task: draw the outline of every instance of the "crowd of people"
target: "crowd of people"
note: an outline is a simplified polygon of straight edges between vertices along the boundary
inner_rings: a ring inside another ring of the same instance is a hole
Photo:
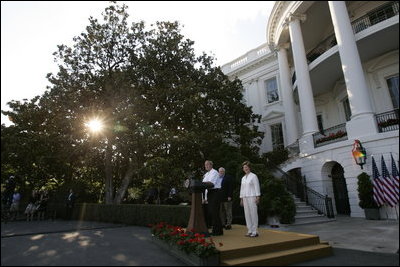
[[[37,215],[37,220],[44,220],[47,211],[47,207],[49,199],[49,195],[47,190],[43,190],[39,191],[33,190],[31,195],[29,198],[27,206],[26,206],[24,214],[26,215],[26,221],[33,221],[34,219],[34,215]]]
[[[26,197],[27,201],[27,205],[21,208],[21,202],[22,196],[17,185],[15,176],[11,175],[5,182],[1,200],[2,210],[2,220],[7,221],[14,221],[21,218],[21,210],[22,208],[24,218],[28,221],[32,221],[36,218],[38,220],[45,220],[49,216],[48,211],[48,205],[50,198],[48,190],[43,189],[39,190],[33,189],[29,197]],[[76,197],[71,188],[65,200],[66,214],[66,218],[71,220],[72,211],[74,207]]]

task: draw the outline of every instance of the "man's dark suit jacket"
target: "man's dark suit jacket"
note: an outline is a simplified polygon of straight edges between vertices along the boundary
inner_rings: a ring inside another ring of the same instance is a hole
[[[221,201],[224,202],[228,201],[228,197],[233,198],[232,196],[233,192],[233,179],[231,175],[225,174],[225,175],[223,178],[221,185],[222,192]]]

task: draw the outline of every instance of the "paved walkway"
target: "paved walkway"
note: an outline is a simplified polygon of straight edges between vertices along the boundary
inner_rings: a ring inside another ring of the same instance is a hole
[[[346,216],[338,216],[335,221],[317,224],[301,225],[282,225],[278,228],[272,228],[276,230],[289,231],[301,233],[318,235],[321,241],[329,241],[330,245],[336,248],[341,248],[358,250],[372,252],[395,253],[399,250],[399,222],[395,220],[367,220],[363,218],[353,218]],[[268,226],[260,226],[266,228],[271,228]]]
[[[170,255],[151,242],[149,228],[144,227],[92,222],[64,221],[53,221],[27,222],[23,221],[1,224],[1,266],[35,266],[39,265],[50,266],[150,266],[184,266],[185,264]],[[274,230],[291,231],[319,235],[321,240],[330,242],[334,249],[334,256],[302,263],[296,266],[333,266],[337,265],[360,266],[399,266],[399,254],[396,253],[399,245],[399,226],[397,221],[372,221],[356,218],[338,217],[337,221],[315,225],[283,226]]]
[[[182,262],[167,253],[150,241],[150,232],[148,227],[129,226],[91,222],[65,221],[35,221],[31,222],[19,221],[1,225],[1,266],[8,266],[125,266],[185,266]]]

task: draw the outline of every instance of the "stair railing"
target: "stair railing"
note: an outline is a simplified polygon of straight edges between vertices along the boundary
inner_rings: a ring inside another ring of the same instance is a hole
[[[316,191],[310,188],[306,184],[306,177],[304,176],[300,178],[296,178],[290,175],[271,162],[269,160],[268,165],[281,174],[281,177],[276,177],[283,179],[285,183],[287,190],[306,203],[306,204],[311,206],[317,210],[319,214],[323,214],[329,218],[335,218],[333,210],[332,199],[327,195],[323,195]]]

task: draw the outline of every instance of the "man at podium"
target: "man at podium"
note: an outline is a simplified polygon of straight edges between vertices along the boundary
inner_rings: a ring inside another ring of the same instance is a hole
[[[203,204],[208,202],[209,214],[211,215],[212,231],[211,235],[217,236],[219,235],[223,235],[223,231],[222,224],[220,219],[220,215],[221,191],[221,183],[222,179],[219,176],[218,171],[213,168],[213,162],[209,160],[205,160],[205,167],[206,173],[204,174],[202,182],[210,184],[214,186],[209,189],[206,189],[204,195]]]

